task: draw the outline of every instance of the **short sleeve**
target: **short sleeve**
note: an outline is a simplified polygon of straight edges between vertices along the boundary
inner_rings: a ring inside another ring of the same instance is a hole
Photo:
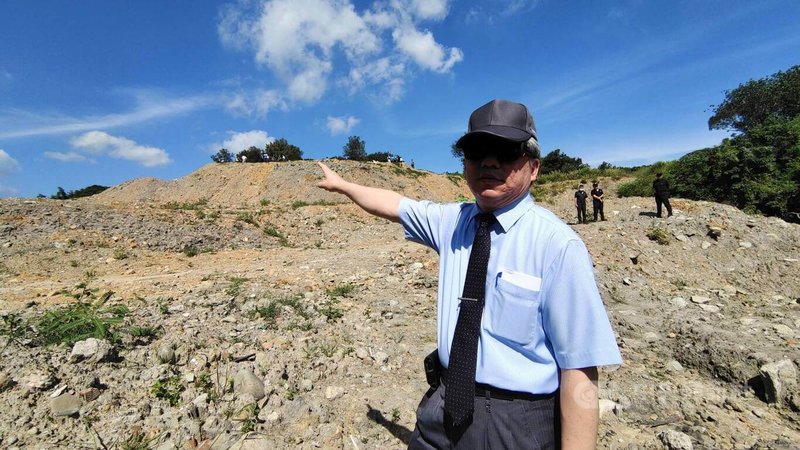
[[[568,369],[617,364],[621,364],[622,360],[609,320],[595,281],[591,260],[584,244],[578,239],[567,241],[545,274],[543,282],[542,319],[545,333],[552,346],[556,360],[561,368]]]
[[[439,234],[440,227],[444,211],[443,205],[427,201],[417,201],[406,198],[402,198],[399,207],[399,213],[400,221],[403,226],[406,239],[425,245],[434,249],[438,254],[441,244],[441,237]]]

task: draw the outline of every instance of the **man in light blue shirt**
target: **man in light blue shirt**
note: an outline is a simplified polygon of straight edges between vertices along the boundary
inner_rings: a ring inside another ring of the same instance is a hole
[[[493,100],[472,113],[467,133],[456,144],[464,153],[464,176],[476,199],[476,203],[442,204],[408,199],[395,192],[348,183],[320,162],[325,177],[319,187],[344,194],[368,212],[402,224],[407,238],[433,248],[440,256],[438,299],[438,360],[444,372],[443,383],[428,392],[418,408],[417,425],[408,448],[557,448],[595,448],[598,423],[597,366],[622,363],[619,351],[595,282],[592,264],[584,244],[573,231],[549,211],[534,203],[529,190],[539,173],[539,149],[533,119],[524,105],[503,100]],[[469,425],[454,432],[443,418],[452,343],[459,315],[462,293],[479,213],[492,213],[495,219],[490,229],[491,247],[485,283],[485,298],[480,325],[475,372],[475,401]]]

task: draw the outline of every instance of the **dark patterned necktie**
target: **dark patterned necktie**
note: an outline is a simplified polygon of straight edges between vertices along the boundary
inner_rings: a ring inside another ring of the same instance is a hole
[[[484,302],[487,268],[490,252],[490,228],[496,217],[489,213],[477,215],[479,226],[474,239],[469,259],[463,293],[460,299],[460,308],[450,353],[445,400],[445,420],[455,427],[460,427],[471,419],[474,407],[477,348]]]

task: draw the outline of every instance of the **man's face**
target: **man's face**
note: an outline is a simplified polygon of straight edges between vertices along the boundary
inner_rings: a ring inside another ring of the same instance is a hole
[[[464,158],[465,176],[468,185],[482,211],[489,212],[504,207],[518,198],[525,192],[529,190],[531,184],[538,176],[539,160],[523,153],[512,160],[507,157],[500,157],[490,150],[481,155],[479,151],[480,158]],[[471,151],[464,154],[469,155]]]

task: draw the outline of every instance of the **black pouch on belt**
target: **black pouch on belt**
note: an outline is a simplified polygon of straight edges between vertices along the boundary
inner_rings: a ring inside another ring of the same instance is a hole
[[[436,349],[424,358],[424,368],[427,382],[431,388],[437,389],[440,383],[441,365],[438,355],[438,349]]]

